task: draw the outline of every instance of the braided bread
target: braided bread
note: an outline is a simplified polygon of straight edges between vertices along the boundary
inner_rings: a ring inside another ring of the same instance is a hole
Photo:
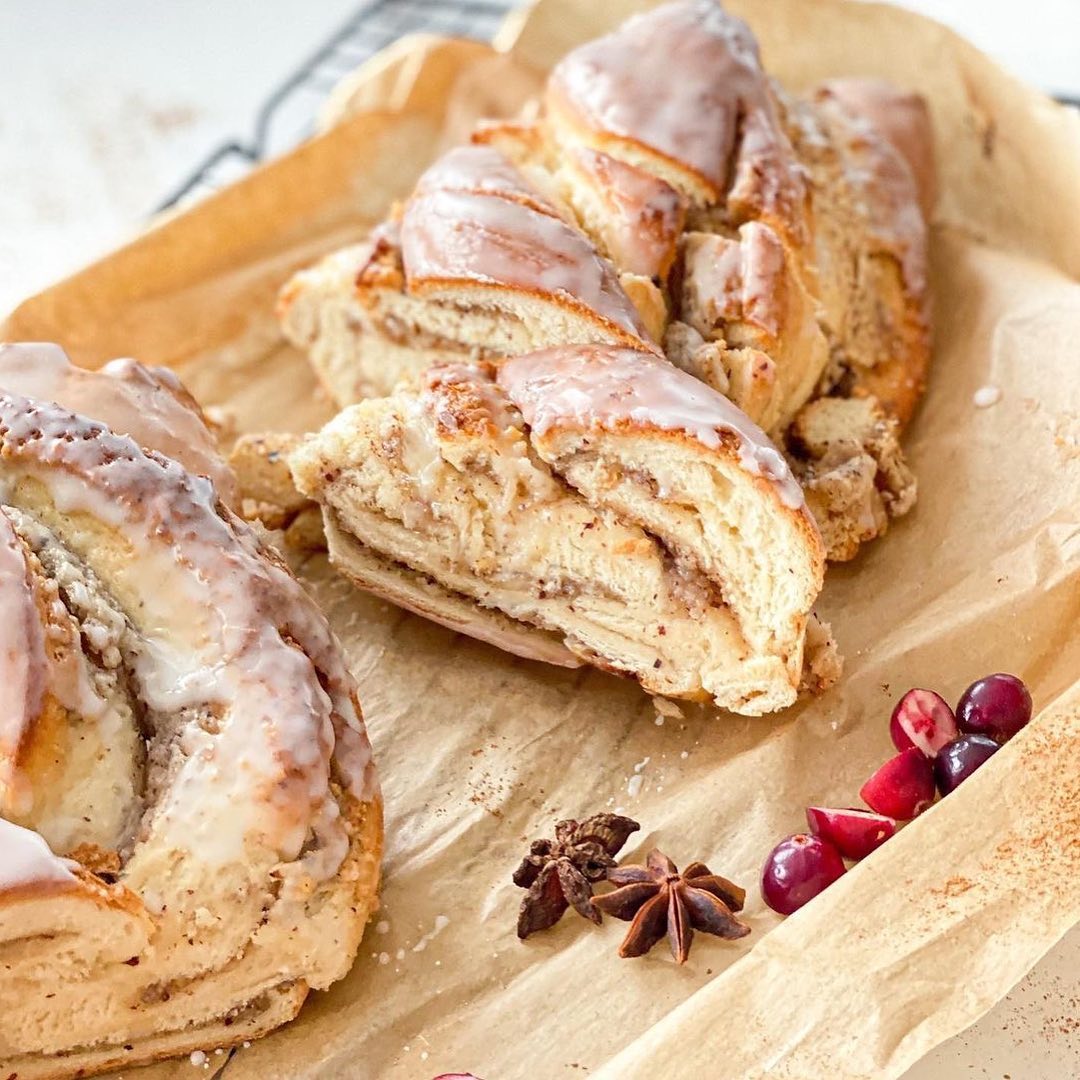
[[[273,552],[219,501],[212,484],[171,460],[58,405],[2,391],[0,408],[0,663],[0,946],[5,970],[0,1061],[18,1079],[71,1077],[254,1037],[294,1017],[310,988],[324,988],[348,971],[375,899],[381,843],[381,803],[353,682],[324,617]],[[78,394],[91,387],[103,391],[93,408],[123,412],[131,386],[109,397],[116,375],[76,376]],[[133,383],[156,396],[170,380],[128,368]],[[18,357],[2,354],[6,382]]]
[[[288,282],[278,310],[286,337],[308,351],[317,373],[340,405],[387,392],[449,354],[498,363],[508,356],[559,345],[606,344],[666,355],[671,361],[726,395],[789,451],[799,477],[810,487],[831,558],[848,558],[914,500],[914,478],[885,464],[901,457],[898,437],[922,391],[929,352],[925,270],[926,231],[918,195],[932,186],[928,119],[920,101],[879,84],[833,82],[804,100],[792,98],[765,75],[750,29],[710,0],[677,0],[630,19],[619,30],[573,50],[552,70],[537,122],[482,124],[469,147],[456,148],[429,168],[411,198],[362,245],[336,253]],[[844,453],[809,454],[805,440],[787,443],[787,431],[802,409],[820,397],[876,399],[879,431],[871,446],[845,427],[852,410],[824,408],[830,429],[841,429]],[[865,475],[858,498],[873,504],[869,516],[834,498],[837,475]],[[889,488],[902,473],[905,488]]]
[[[797,481],[763,432],[721,395],[659,358],[639,349],[596,345],[548,349],[495,365],[452,364],[431,369],[418,383],[347,409],[291,454],[290,465],[300,490],[323,505],[332,561],[360,586],[513,652],[558,663],[586,662],[635,677],[651,692],[710,701],[738,713],[757,714],[790,705],[802,681],[807,623],[823,577],[823,550]]]

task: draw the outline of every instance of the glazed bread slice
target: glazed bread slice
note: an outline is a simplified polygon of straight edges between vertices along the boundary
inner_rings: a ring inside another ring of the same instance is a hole
[[[823,583],[823,559],[816,528],[804,508],[803,492],[779,452],[757,426],[721,395],[670,364],[626,350],[597,346],[549,350],[511,359],[499,369],[498,383],[522,413],[534,451],[560,476],[588,500],[646,528],[684,565],[693,565],[719,586],[724,601],[737,616],[743,634],[754,649],[796,654],[804,637],[806,618]]]
[[[644,388],[672,373],[688,400],[659,396],[652,413],[610,425],[609,470],[689,468],[696,474],[672,496],[672,511],[640,508],[643,501],[663,502],[643,474],[628,485],[610,484],[594,499],[584,473],[580,487],[544,461],[549,418],[563,402],[541,384],[543,371],[558,381],[560,354],[528,357],[529,371],[470,365],[435,367],[415,386],[348,408],[289,457],[299,490],[323,505],[332,559],[361,586],[401,602],[401,581],[412,579],[405,605],[469,633],[505,646],[492,632],[492,613],[538,632],[546,650],[560,639],[569,653],[597,666],[631,675],[653,693],[712,700],[721,707],[753,715],[783,707],[795,699],[802,672],[806,621],[821,583],[823,556],[815,528],[783,459],[751,423],[718,395],[705,403],[692,396],[705,388],[664,362],[633,350],[611,351],[625,364],[607,380],[638,379]],[[723,512],[705,508],[706,528],[687,501],[720,500],[745,512],[746,534],[725,540],[730,551],[761,539],[751,532],[763,523],[783,528],[794,548],[770,578],[745,555],[730,566],[712,546]],[[603,365],[600,350],[580,347],[581,363]],[[474,629],[462,622],[463,603],[479,608]],[[786,579],[797,573],[807,576],[798,598]],[[753,590],[774,590],[774,600],[748,600]],[[532,433],[521,412],[537,413],[538,434]],[[771,629],[759,624],[760,617],[777,620]],[[574,429],[574,413],[563,420]]]
[[[367,243],[335,254],[291,280],[280,297],[278,310],[286,337],[309,351],[316,372],[335,400],[343,404],[370,393],[388,393],[401,379],[410,377],[448,353],[474,358],[508,355],[563,342],[610,342],[657,352],[640,313],[621,285],[618,274],[585,235],[571,225],[501,152],[484,144],[452,150],[426,172],[396,221],[388,223]]]
[[[4,969],[0,1060],[17,1077],[71,1077],[251,1037],[293,1017],[310,988],[324,988],[347,973],[376,900],[381,844],[381,803],[353,681],[326,620],[272,550],[224,506],[209,480],[189,473],[176,462],[54,404],[3,392],[0,396],[0,628],[0,954]]]

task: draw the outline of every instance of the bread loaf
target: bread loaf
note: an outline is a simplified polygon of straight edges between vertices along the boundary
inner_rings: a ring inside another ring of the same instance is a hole
[[[671,361],[726,395],[797,459],[802,451],[787,435],[802,408],[820,397],[874,398],[892,427],[890,457],[900,454],[898,437],[923,390],[929,351],[924,205],[932,198],[933,175],[928,116],[919,98],[866,80],[832,82],[800,100],[766,76],[750,29],[711,0],[676,0],[628,20],[622,27],[569,53],[550,74],[537,121],[481,125],[470,146],[455,149],[431,166],[410,199],[362,245],[333,255],[295,277],[282,292],[279,309],[286,336],[308,352],[321,378],[340,405],[385,393],[449,355],[499,364],[507,356],[558,345],[601,344],[665,353]],[[912,499],[885,500],[870,532],[851,519],[825,533],[846,538],[829,549],[831,558],[850,558],[861,540],[878,534]],[[826,483],[814,507],[838,523],[847,512],[841,502],[824,503]],[[882,455],[860,446],[858,457],[876,462]]]

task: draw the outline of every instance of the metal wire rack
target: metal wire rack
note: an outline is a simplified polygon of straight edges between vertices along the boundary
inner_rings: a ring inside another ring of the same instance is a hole
[[[383,48],[405,34],[422,31],[489,41],[505,16],[521,0],[368,0],[354,14],[268,96],[256,114],[250,138],[225,141],[213,150],[157,207],[159,212],[202,197],[241,177],[258,163],[289,150],[313,132],[315,111],[339,80]]]

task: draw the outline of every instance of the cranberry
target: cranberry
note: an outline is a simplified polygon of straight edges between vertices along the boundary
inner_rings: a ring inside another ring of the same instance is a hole
[[[808,807],[806,811],[807,820],[813,833],[834,846],[845,858],[856,860],[864,858],[895,834],[896,824],[893,819],[879,814],[853,808],[837,809],[818,807]]]
[[[915,746],[928,757],[934,757],[941,748],[956,737],[959,733],[953,711],[943,698],[935,692],[924,689],[911,689],[900,699],[893,711],[890,724],[890,734],[896,749],[902,751]]]
[[[932,805],[935,794],[934,764],[918,749],[913,747],[903,751],[882,765],[866,782],[860,790],[860,796],[870,808],[880,814],[899,820],[910,820]]]
[[[774,848],[765,861],[761,878],[762,896],[769,907],[781,914],[789,915],[810,901],[841,876],[846,870],[840,853],[834,846],[820,837],[796,833],[782,841]]]
[[[959,737],[942,749],[934,763],[935,774],[938,788],[943,796],[948,794],[977,770],[1000,748],[998,743],[988,736],[979,734],[966,734]]]
[[[1023,682],[1012,674],[996,673],[978,680],[965,690],[957,705],[957,716],[960,732],[985,735],[1001,743],[1007,742],[1029,722],[1032,712],[1032,702],[1030,694]]]

